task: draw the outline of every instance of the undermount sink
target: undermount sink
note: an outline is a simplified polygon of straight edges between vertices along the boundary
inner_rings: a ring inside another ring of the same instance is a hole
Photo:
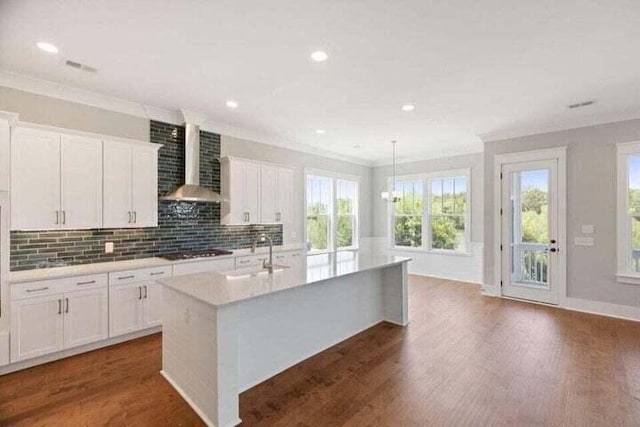
[[[269,270],[261,266],[255,266],[221,273],[228,278],[251,277],[256,277],[260,275],[269,275]],[[285,265],[273,264],[273,274],[277,273],[289,268],[290,267]]]

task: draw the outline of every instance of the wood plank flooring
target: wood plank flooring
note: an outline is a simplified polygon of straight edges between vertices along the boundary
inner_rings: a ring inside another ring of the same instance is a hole
[[[481,296],[477,286],[414,276],[410,280],[410,324],[406,329],[382,323],[314,357],[243,393],[240,398],[241,417],[245,426],[554,426],[640,426],[640,323],[636,323]],[[0,426],[202,426],[200,419],[158,373],[161,366],[161,338],[159,334],[0,377]]]

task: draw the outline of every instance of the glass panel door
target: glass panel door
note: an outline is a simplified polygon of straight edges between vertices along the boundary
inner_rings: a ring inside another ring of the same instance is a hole
[[[558,248],[556,243],[557,235],[557,159],[540,161],[506,164],[502,167],[502,293],[507,296],[556,304],[558,300],[557,285],[554,274],[554,270]]]

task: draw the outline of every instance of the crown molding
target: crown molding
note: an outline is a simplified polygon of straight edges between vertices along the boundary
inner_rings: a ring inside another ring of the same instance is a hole
[[[54,98],[130,115],[177,125],[185,124],[185,115],[195,119],[201,124],[202,130],[273,146],[339,160],[366,166],[372,166],[372,162],[358,157],[348,156],[307,145],[285,140],[278,136],[257,130],[238,127],[221,122],[197,112],[186,110],[172,110],[140,103],[72,87],[62,84],[19,74],[0,68],[0,85],[20,90]]]
[[[515,127],[492,131],[485,133],[479,134],[480,140],[484,143],[488,143],[502,140],[529,136],[562,131],[602,125],[631,120],[640,119],[640,109],[633,111],[627,111],[604,114],[598,114],[598,116],[577,117],[572,119],[555,122],[543,122],[535,125]]]
[[[475,154],[481,154],[484,152],[484,148],[481,143],[480,146],[476,145],[467,145],[455,149],[444,151],[423,152],[416,155],[397,157],[396,164],[403,164],[454,157],[459,156]],[[391,166],[393,163],[390,158],[372,162],[371,167],[378,167]]]

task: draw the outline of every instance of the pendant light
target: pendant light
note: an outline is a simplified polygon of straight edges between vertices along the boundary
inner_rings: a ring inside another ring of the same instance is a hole
[[[392,139],[391,143],[393,148],[393,172],[391,190],[391,194],[387,191],[381,193],[381,199],[394,203],[399,202],[401,193],[395,190],[396,186],[396,145],[397,141]]]

